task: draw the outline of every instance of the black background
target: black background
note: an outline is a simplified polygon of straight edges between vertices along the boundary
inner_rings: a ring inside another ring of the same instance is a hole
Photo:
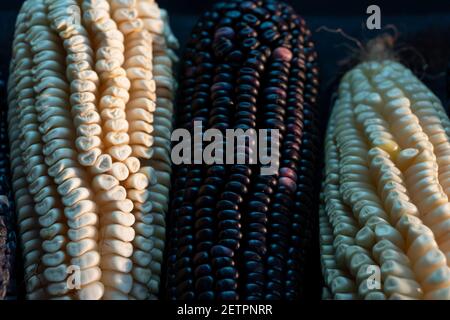
[[[339,65],[352,54],[348,46],[356,49],[357,45],[340,35],[318,30],[322,25],[332,29],[341,28],[349,35],[358,39],[363,43],[381,32],[377,31],[366,30],[365,23],[367,18],[366,9],[371,4],[378,4],[381,9],[383,27],[392,24],[397,28],[400,38],[396,43],[402,47],[402,61],[413,69],[431,88],[443,101],[447,100],[445,71],[450,55],[450,2],[446,0],[432,0],[410,1],[402,0],[380,1],[354,0],[286,0],[305,18],[310,28],[314,33],[314,37],[319,55],[319,63],[321,68],[322,100],[321,106],[323,117],[327,118],[330,101],[329,99],[339,76],[347,68]],[[172,28],[181,45],[188,39],[190,31],[203,11],[209,7],[215,0],[158,0],[159,5],[169,11]],[[0,78],[6,79],[8,69],[15,18],[23,0],[0,0]]]

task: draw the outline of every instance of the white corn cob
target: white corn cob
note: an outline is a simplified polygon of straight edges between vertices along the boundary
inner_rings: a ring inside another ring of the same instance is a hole
[[[158,293],[161,262],[165,231],[164,221],[168,203],[168,178],[172,105],[175,83],[172,71],[176,41],[170,31],[165,13],[151,0],[29,0],[24,3],[17,20],[9,85],[9,127],[14,191],[24,256],[27,297],[31,299],[154,299]],[[159,151],[161,140],[164,148]]]
[[[450,299],[450,206],[448,198],[450,194],[450,122],[438,98],[406,68],[393,60],[387,60],[362,62],[346,74],[340,83],[339,94],[331,115],[325,142],[326,164],[320,213],[320,235],[322,268],[326,286],[324,296],[336,299]]]

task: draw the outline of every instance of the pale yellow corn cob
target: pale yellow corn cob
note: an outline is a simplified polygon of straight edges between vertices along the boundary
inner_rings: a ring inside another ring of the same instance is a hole
[[[450,122],[441,104],[434,94],[400,63],[388,59],[361,63],[346,74],[340,83],[339,94],[331,115],[325,141],[326,163],[320,211],[320,234],[322,269],[326,286],[323,297],[338,299],[450,299],[450,206],[449,202],[450,188]]]

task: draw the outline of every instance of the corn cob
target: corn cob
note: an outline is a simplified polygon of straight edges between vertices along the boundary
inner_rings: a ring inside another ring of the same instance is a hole
[[[14,196],[17,208],[18,223],[24,258],[27,299],[141,299],[154,298],[158,295],[161,258],[160,252],[164,245],[164,221],[168,198],[168,185],[164,169],[169,166],[167,132],[171,132],[171,101],[175,84],[172,71],[177,43],[168,26],[167,15],[153,0],[96,0],[74,1],[29,0],[24,3],[17,19],[8,87],[9,121]],[[166,147],[162,152],[154,139]]]
[[[446,72],[446,95],[447,103],[449,103],[450,101],[450,61],[447,65]]]
[[[385,37],[369,42],[369,59],[359,64],[345,75],[340,83],[338,97],[333,108],[325,139],[326,163],[320,211],[320,232],[322,268],[326,286],[326,296],[336,299],[450,299],[450,274],[449,270],[450,252],[450,206],[448,200],[450,192],[449,138],[450,122],[438,98],[403,65],[395,61],[386,46]]]
[[[4,98],[6,89],[2,80],[0,80],[0,105],[1,109],[0,114],[0,300],[12,298],[16,295],[14,267],[16,247],[16,239],[14,227],[14,220],[12,202],[10,188],[10,180],[8,152],[8,145],[6,117],[6,102]]]
[[[311,222],[314,203],[313,178],[316,167],[314,160],[317,142],[316,119],[317,74],[316,57],[310,34],[303,20],[288,6],[280,2],[268,0],[260,1],[222,1],[202,16],[193,31],[184,56],[176,116],[176,127],[189,130],[193,134],[199,121],[204,130],[213,128],[223,132],[227,129],[278,129],[280,134],[279,168],[275,175],[260,175],[260,164],[244,164],[224,165],[215,163],[206,165],[182,164],[174,167],[174,182],[171,206],[168,260],[168,296],[172,299],[228,300],[245,299],[295,299],[301,297],[305,276],[305,260],[308,254],[309,236],[305,230]],[[242,153],[248,160],[252,155],[248,147],[235,146],[235,154]]]

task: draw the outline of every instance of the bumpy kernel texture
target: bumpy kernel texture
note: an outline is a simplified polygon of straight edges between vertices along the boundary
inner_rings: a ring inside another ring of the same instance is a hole
[[[95,1],[55,0],[28,0],[23,5],[17,19],[9,81],[9,133],[14,196],[23,257],[27,299],[154,299],[158,296],[165,237],[165,216],[167,211],[170,183],[167,177],[170,173],[170,137],[175,84],[172,68],[177,59],[174,52],[178,44],[169,27],[167,13],[151,0],[99,0]]]
[[[310,33],[303,19],[294,12],[292,8],[280,2],[268,0],[256,1],[222,1],[204,14],[194,29],[184,55],[176,115],[176,127],[194,131],[194,121],[201,123],[203,130],[216,129],[224,133],[226,129],[278,129],[280,134],[279,169],[275,175],[260,175],[261,164],[198,164],[174,166],[174,182],[170,218],[167,287],[169,299],[226,300],[296,299],[304,296],[307,263],[312,241],[311,228],[315,203],[314,181],[316,174],[318,135],[316,99],[318,87],[318,72],[315,52]],[[250,149],[235,145],[235,153],[242,153],[247,159],[251,156]]]
[[[16,247],[15,220],[11,190],[11,186],[9,165],[6,108],[6,89],[5,84],[0,78],[0,168],[0,300],[14,298],[16,294],[15,271],[14,273]]]
[[[320,211],[320,233],[322,269],[326,286],[324,293],[325,297],[336,299],[450,299],[450,206],[448,198],[450,194],[450,122],[438,98],[406,68],[394,60],[364,62],[347,73],[341,81],[337,100],[333,109],[326,136],[326,164]]]

